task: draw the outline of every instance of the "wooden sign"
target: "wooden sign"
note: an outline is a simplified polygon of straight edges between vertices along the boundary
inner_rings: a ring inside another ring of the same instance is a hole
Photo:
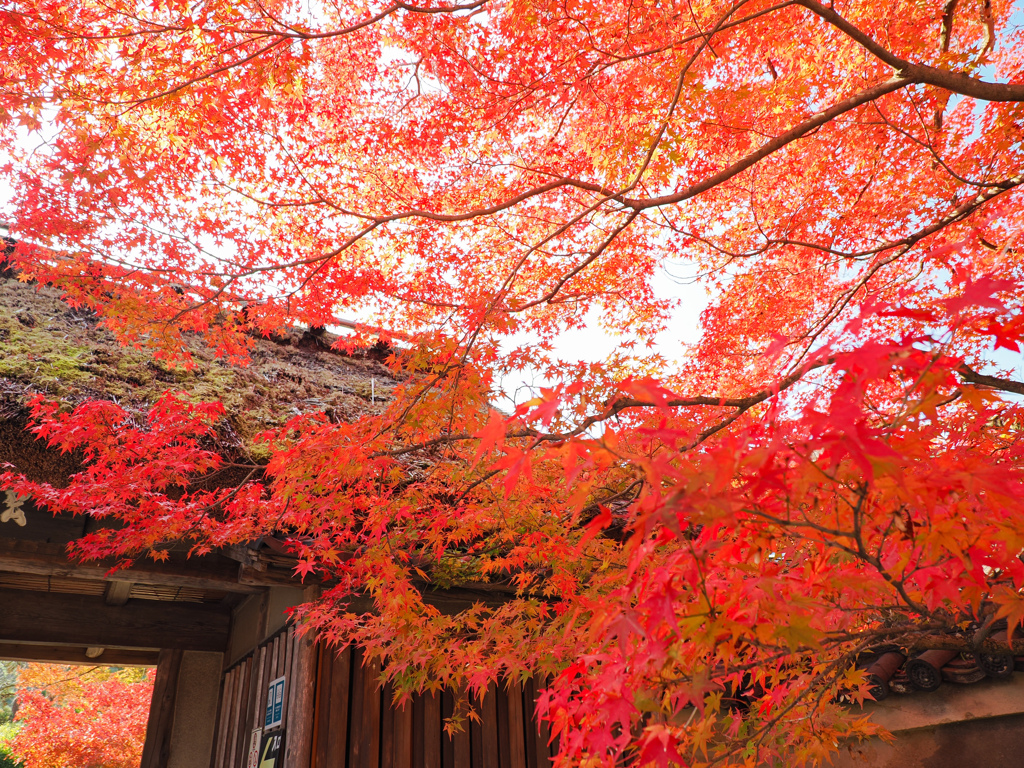
[[[261,742],[262,732],[262,728],[256,728],[252,730],[246,768],[258,768],[259,762]]]
[[[25,506],[28,501],[27,497],[20,497],[11,490],[4,491],[4,496],[0,503],[0,523],[4,523],[11,522],[18,526],[22,527],[26,526],[27,522],[25,511]]]
[[[82,536],[85,531],[86,516],[62,515],[54,515],[47,510],[38,508],[31,498],[19,495],[9,490],[0,490],[0,538],[39,541],[54,544],[65,544]]]
[[[284,732],[280,730],[270,733],[264,733],[262,739],[259,752],[259,761],[256,768],[280,768],[283,766],[284,750]]]

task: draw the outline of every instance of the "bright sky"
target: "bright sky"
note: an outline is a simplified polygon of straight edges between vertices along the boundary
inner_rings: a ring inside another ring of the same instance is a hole
[[[704,288],[692,279],[697,267],[678,261],[670,261],[655,272],[653,288],[658,298],[679,299],[679,305],[665,330],[658,336],[656,345],[652,351],[671,361],[681,361],[686,353],[686,346],[696,343],[699,338],[699,317],[710,300]],[[608,357],[622,339],[610,336],[599,324],[595,313],[586,328],[565,331],[555,344],[555,353],[562,359],[573,362],[597,362]],[[499,385],[506,396],[518,403],[533,396],[530,390],[548,384],[536,370],[522,370],[519,375],[508,377]],[[0,177],[0,211],[9,210],[13,193],[7,182]],[[529,342],[528,338],[519,336],[511,339],[510,344]],[[370,323],[370,318],[347,318]],[[344,334],[346,329],[333,329]]]

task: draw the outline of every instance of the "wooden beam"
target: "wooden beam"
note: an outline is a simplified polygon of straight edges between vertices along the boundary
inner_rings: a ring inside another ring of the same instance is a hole
[[[171,586],[244,593],[261,592],[268,582],[260,582],[258,575],[249,574],[244,584],[239,578],[239,566],[232,561],[211,562],[199,556],[183,562],[161,563],[151,562],[139,563],[130,568],[119,570],[107,577],[114,564],[99,562],[80,563],[69,560],[62,546],[0,539],[0,571],[39,575],[104,580],[124,580],[142,584]],[[278,579],[272,579],[269,583],[277,583]]]
[[[310,579],[304,584],[298,577],[293,576],[290,571],[277,568],[271,568],[260,570],[241,563],[238,570],[238,584],[252,587],[271,586],[283,586],[295,588],[301,588],[309,585]]]
[[[158,650],[130,650],[114,648],[105,648],[102,654],[95,658],[86,657],[86,646],[15,643],[0,642],[0,659],[19,661],[50,662],[72,664],[130,666],[156,666],[158,658]]]
[[[183,654],[181,650],[164,649],[160,651],[155,682],[151,702],[145,740],[140,768],[166,768],[169,762],[178,680]]]
[[[105,597],[106,604],[112,606],[122,606],[126,604],[130,596],[133,583],[129,581],[111,580],[107,582]]]
[[[227,645],[231,613],[216,605],[138,600],[122,607],[108,606],[102,597],[10,590],[1,590],[0,595],[0,641],[52,643],[66,643],[89,646],[151,648],[171,648],[205,651],[224,651]]]

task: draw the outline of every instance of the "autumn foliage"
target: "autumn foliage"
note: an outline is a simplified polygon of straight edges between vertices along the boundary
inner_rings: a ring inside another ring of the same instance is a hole
[[[18,681],[18,720],[22,726],[10,744],[11,752],[20,759],[26,768],[139,768],[153,686],[153,671],[98,668],[32,663],[20,671]]]
[[[1009,1],[644,0],[344,2],[13,0],[2,9],[0,114],[22,276],[55,283],[130,343],[149,345],[166,364],[189,365],[182,334],[200,333],[231,362],[243,362],[251,335],[354,316],[364,322],[349,348],[384,337],[397,389],[355,422],[307,413],[264,434],[256,457],[214,451],[219,409],[171,392],[144,415],[104,401],[69,410],[40,399],[34,406],[36,432],[62,450],[82,450],[89,465],[65,490],[7,477],[6,484],[52,508],[121,519],[120,531],[79,542],[81,556],[160,557],[160,543],[183,538],[201,552],[275,530],[290,539],[303,576],[324,579],[325,595],[300,613],[307,627],[387,658],[387,673],[399,688],[479,685],[536,670],[553,675],[539,709],[558,735],[563,764],[751,765],[813,761],[875,727],[838,698],[867,694],[857,655],[886,644],[912,649],[979,642],[1007,651],[1010,634],[993,623],[1024,619],[1022,385],[1012,377],[1023,334],[1024,31]],[[663,342],[678,304],[663,291],[666,264],[712,295],[689,344]],[[565,330],[600,325],[616,345],[597,363],[580,362],[556,341]],[[466,587],[504,598],[448,616],[424,604],[424,591]],[[248,480],[234,488],[189,488],[189,481],[228,462],[249,466]],[[529,366],[546,384],[502,411],[493,408],[504,384]],[[353,594],[371,598],[375,611],[350,611]]]

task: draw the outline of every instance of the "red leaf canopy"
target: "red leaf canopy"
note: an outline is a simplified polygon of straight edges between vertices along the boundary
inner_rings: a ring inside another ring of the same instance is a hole
[[[357,642],[384,658],[398,688],[471,685],[535,670],[554,675],[539,709],[558,732],[564,764],[668,763],[726,765],[811,762],[873,726],[834,703],[838,691],[866,694],[857,654],[883,644],[926,648],[941,633],[999,616],[1020,622],[1024,574],[1019,384],[1006,353],[1021,343],[1024,39],[1011,3],[731,2],[484,0],[462,3],[129,2],[18,0],[2,9],[0,115],[19,268],[98,312],[126,343],[146,344],[168,363],[190,365],[184,334],[196,332],[230,361],[244,361],[253,336],[353,315],[366,323],[350,343],[384,335],[396,386],[381,407],[350,421],[305,414],[264,434],[248,480],[236,488],[170,492],[225,460],[209,447],[221,413],[180,393],[161,398],[146,421],[104,404],[67,413],[38,402],[37,429],[57,447],[83,449],[91,461],[66,492],[7,476],[6,484],[53,507],[123,518],[122,533],[81,543],[81,554],[135,557],[176,536],[203,550],[277,529],[291,537],[303,572],[332,586],[301,618],[335,642]],[[651,351],[680,305],[664,295],[665,269],[689,276],[712,296],[692,345]],[[506,599],[447,616],[423,603],[424,589],[482,585]],[[563,332],[597,324],[615,341],[595,364],[555,344]],[[496,413],[501,387],[528,367],[546,386]],[[355,592],[372,597],[375,611],[354,615],[344,601]]]

